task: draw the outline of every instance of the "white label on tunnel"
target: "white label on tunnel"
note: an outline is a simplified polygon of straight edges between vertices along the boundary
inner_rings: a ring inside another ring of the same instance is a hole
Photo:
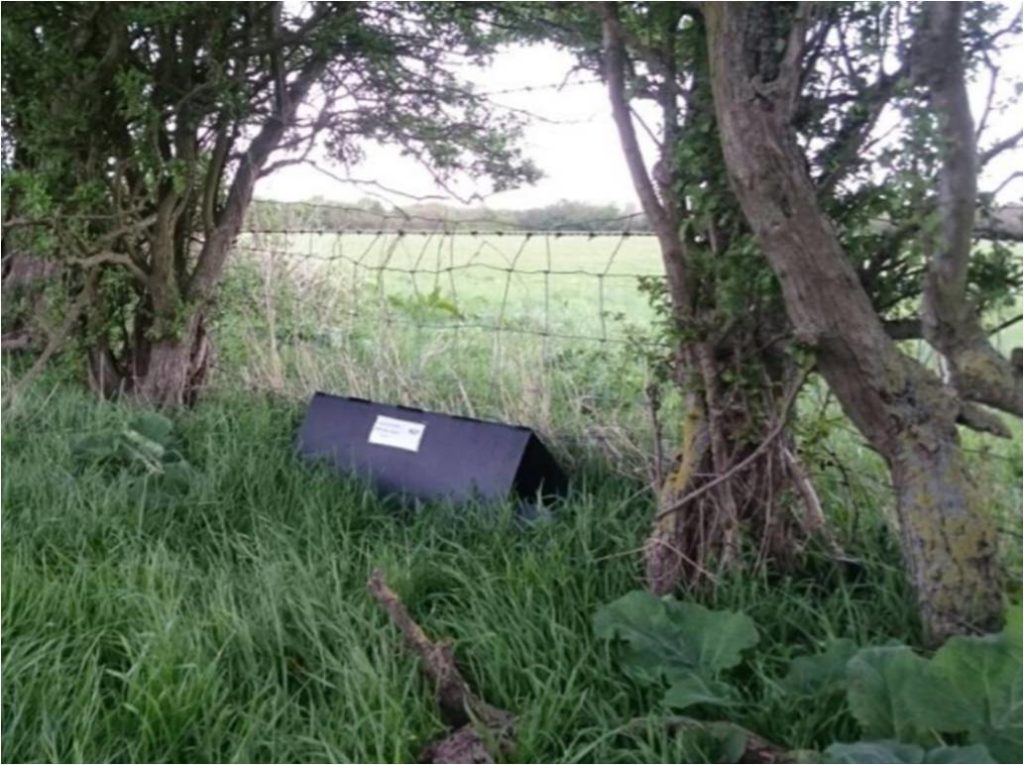
[[[396,448],[414,452],[418,452],[420,444],[425,428],[425,424],[397,419],[385,416],[378,415],[370,432],[368,443]]]

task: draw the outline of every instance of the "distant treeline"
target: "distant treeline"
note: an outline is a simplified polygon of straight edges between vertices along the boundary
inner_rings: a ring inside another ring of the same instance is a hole
[[[284,231],[335,230],[485,231],[490,230],[557,231],[624,231],[647,232],[651,230],[644,215],[615,205],[598,205],[564,200],[544,207],[519,210],[497,210],[484,207],[460,208],[438,203],[420,203],[397,207],[389,207],[374,199],[363,199],[353,203],[328,202],[319,197],[303,202],[284,202],[269,200],[254,200],[247,215],[247,228]]]

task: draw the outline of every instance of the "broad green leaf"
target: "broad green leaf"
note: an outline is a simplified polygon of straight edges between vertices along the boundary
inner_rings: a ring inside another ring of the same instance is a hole
[[[896,645],[862,649],[847,664],[847,697],[851,712],[860,724],[864,735],[871,739],[896,738],[902,742],[934,741],[921,726],[917,712],[920,702],[921,680],[928,662],[906,646]]]
[[[637,680],[652,682],[664,678],[671,682],[691,676],[694,672],[710,677],[718,671],[735,666],[740,661],[742,652],[757,643],[758,635],[753,621],[745,614],[726,611],[713,611],[696,604],[658,598],[645,591],[634,591],[599,609],[594,618],[595,637],[606,640],[621,640],[625,643],[622,658],[626,671]]]
[[[1005,762],[1022,762],[1022,750],[1022,667],[1017,618],[1011,613],[1006,629],[1002,633],[980,637],[954,637],[947,641],[928,664],[926,674],[927,698],[920,706],[920,716],[923,723],[939,731],[948,732],[967,731],[971,743],[985,744],[997,760]]]
[[[732,704],[731,686],[720,681],[706,678],[696,673],[692,673],[687,677],[683,677],[676,680],[667,691],[663,699],[664,703],[668,706],[680,710],[699,704],[705,704],[722,706]]]
[[[719,762],[726,763],[734,763],[741,762],[747,748],[748,732],[739,726],[728,722],[711,723],[712,734],[718,741],[720,745],[719,756]]]
[[[822,693],[830,693],[845,689],[847,678],[847,663],[859,650],[853,640],[846,638],[829,641],[823,653],[799,657],[792,661],[783,683],[790,692],[807,695]]]
[[[196,478],[196,472],[190,464],[184,461],[164,463],[161,479],[162,488],[169,493],[180,495],[187,493]]]
[[[160,443],[150,439],[139,432],[128,428],[123,434],[123,443],[127,453],[147,464],[163,460],[166,453],[165,447]]]
[[[878,740],[876,741],[861,741],[850,743],[838,743],[830,745],[824,752],[824,761],[829,763],[854,764],[923,763],[925,754],[923,749],[916,745],[903,743],[893,740]]]
[[[74,438],[71,443],[71,451],[76,459],[84,461],[96,461],[114,458],[120,453],[120,443],[117,435],[110,432],[80,435]]]
[[[741,762],[747,748],[749,732],[740,726],[730,722],[720,721],[703,721],[684,717],[672,719],[680,724],[677,738],[682,746],[684,761],[719,763],[732,763]]]
[[[831,744],[824,753],[825,761],[831,763],[906,763],[936,765],[943,764],[975,764],[980,765],[994,762],[988,750],[982,745],[960,747],[950,746],[939,747],[926,751],[919,746],[889,739],[885,740]]]
[[[799,749],[786,752],[786,760],[795,765],[818,765],[826,761],[824,754],[820,751],[809,749]]]
[[[968,746],[950,746],[938,747],[930,750],[925,754],[924,763],[939,765],[944,763],[949,764],[961,763],[969,765],[974,764],[979,765],[996,762],[987,748],[979,743]]]
[[[164,447],[168,445],[169,438],[173,428],[173,422],[166,417],[155,412],[147,412],[138,415],[131,420],[129,427],[147,439]]]

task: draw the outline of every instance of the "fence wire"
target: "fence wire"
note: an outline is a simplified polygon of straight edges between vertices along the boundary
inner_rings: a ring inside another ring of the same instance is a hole
[[[566,231],[383,229],[272,228],[257,226],[246,229],[235,248],[250,261],[268,260],[313,267],[320,278],[349,293],[351,304],[346,311],[353,316],[365,315],[367,299],[376,299],[377,318],[389,323],[431,330],[481,329],[498,334],[506,332],[540,337],[617,344],[659,344],[658,340],[637,331],[651,312],[638,288],[642,280],[663,279],[654,236],[630,231]],[[423,321],[423,315],[443,316],[444,321]],[[466,302],[480,310],[463,311]]]
[[[232,276],[248,302],[234,323],[247,351],[241,365],[251,384],[290,389],[302,396],[316,389],[528,424],[550,437],[595,445],[623,464],[645,465],[650,452],[649,359],[665,352],[648,298],[639,288],[643,281],[664,279],[659,252],[653,236],[624,229],[609,231],[434,230],[284,228],[255,222],[238,238]]]

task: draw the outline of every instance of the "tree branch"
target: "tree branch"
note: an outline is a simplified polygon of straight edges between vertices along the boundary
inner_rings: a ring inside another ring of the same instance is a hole
[[[632,181],[644,211],[658,239],[664,265],[672,296],[672,310],[679,325],[684,326],[689,316],[693,290],[689,276],[689,259],[680,239],[678,228],[679,223],[674,200],[660,201],[651,177],[646,169],[630,110],[625,87],[625,67],[626,51],[622,25],[617,15],[617,3],[601,3],[595,7],[601,20],[603,36],[602,63],[614,120]],[[662,165],[671,159],[674,146],[662,145]],[[663,118],[675,120],[675,110],[663,104]],[[675,99],[675,93],[669,88],[661,97]],[[671,72],[671,67],[666,65],[663,70]]]
[[[121,265],[128,269],[136,279],[143,283],[147,281],[149,277],[147,273],[126,254],[104,250],[82,258],[70,258],[67,262],[85,269],[90,269],[103,264]]]
[[[896,72],[883,76],[870,88],[864,91],[851,115],[837,133],[835,140],[820,153],[821,164],[828,169],[818,182],[819,191],[825,195],[831,194],[839,183],[852,169],[861,155],[861,150],[871,133],[885,107],[891,98],[899,81],[906,73],[906,68],[902,67]]]
[[[617,127],[631,178],[645,212],[655,228],[664,230],[668,222],[666,212],[659,200],[652,182],[648,174],[637,138],[625,92],[624,70],[625,64],[625,50],[622,25],[617,16],[616,3],[603,3],[597,6],[602,20],[603,32],[603,54],[604,74],[607,82],[613,117]]]
[[[982,168],[989,162],[1000,154],[1008,150],[1018,147],[1024,138],[1024,131],[1008,137],[998,142],[988,149],[982,152],[978,156],[978,167]]]
[[[949,364],[951,380],[962,400],[983,403],[1018,416],[1022,414],[1021,373],[991,345],[967,296],[967,275],[975,231],[978,163],[974,128],[968,98],[960,30],[963,6],[956,3],[929,3],[924,6],[922,23],[913,41],[913,65],[916,79],[927,91],[931,105],[937,116],[943,146],[939,176],[938,210],[942,221],[941,234],[928,262],[922,305],[922,328],[926,340],[943,355]]]
[[[324,54],[309,61],[298,74],[288,90],[285,112],[281,115],[273,115],[267,118],[240,160],[225,203],[213,232],[205,239],[197,264],[187,287],[188,292],[201,300],[210,297],[222,270],[230,247],[240,231],[245,213],[261,170],[277,147],[310,89],[326,68],[330,59]]]
[[[783,431],[787,424],[790,412],[798,394],[807,378],[809,370],[805,370],[796,380],[786,393],[774,425],[757,447],[743,459],[736,463],[729,469],[685,495],[668,508],[658,513],[654,518],[654,523],[671,514],[682,510],[690,502],[726,481],[730,480],[754,462],[757,458]]]

